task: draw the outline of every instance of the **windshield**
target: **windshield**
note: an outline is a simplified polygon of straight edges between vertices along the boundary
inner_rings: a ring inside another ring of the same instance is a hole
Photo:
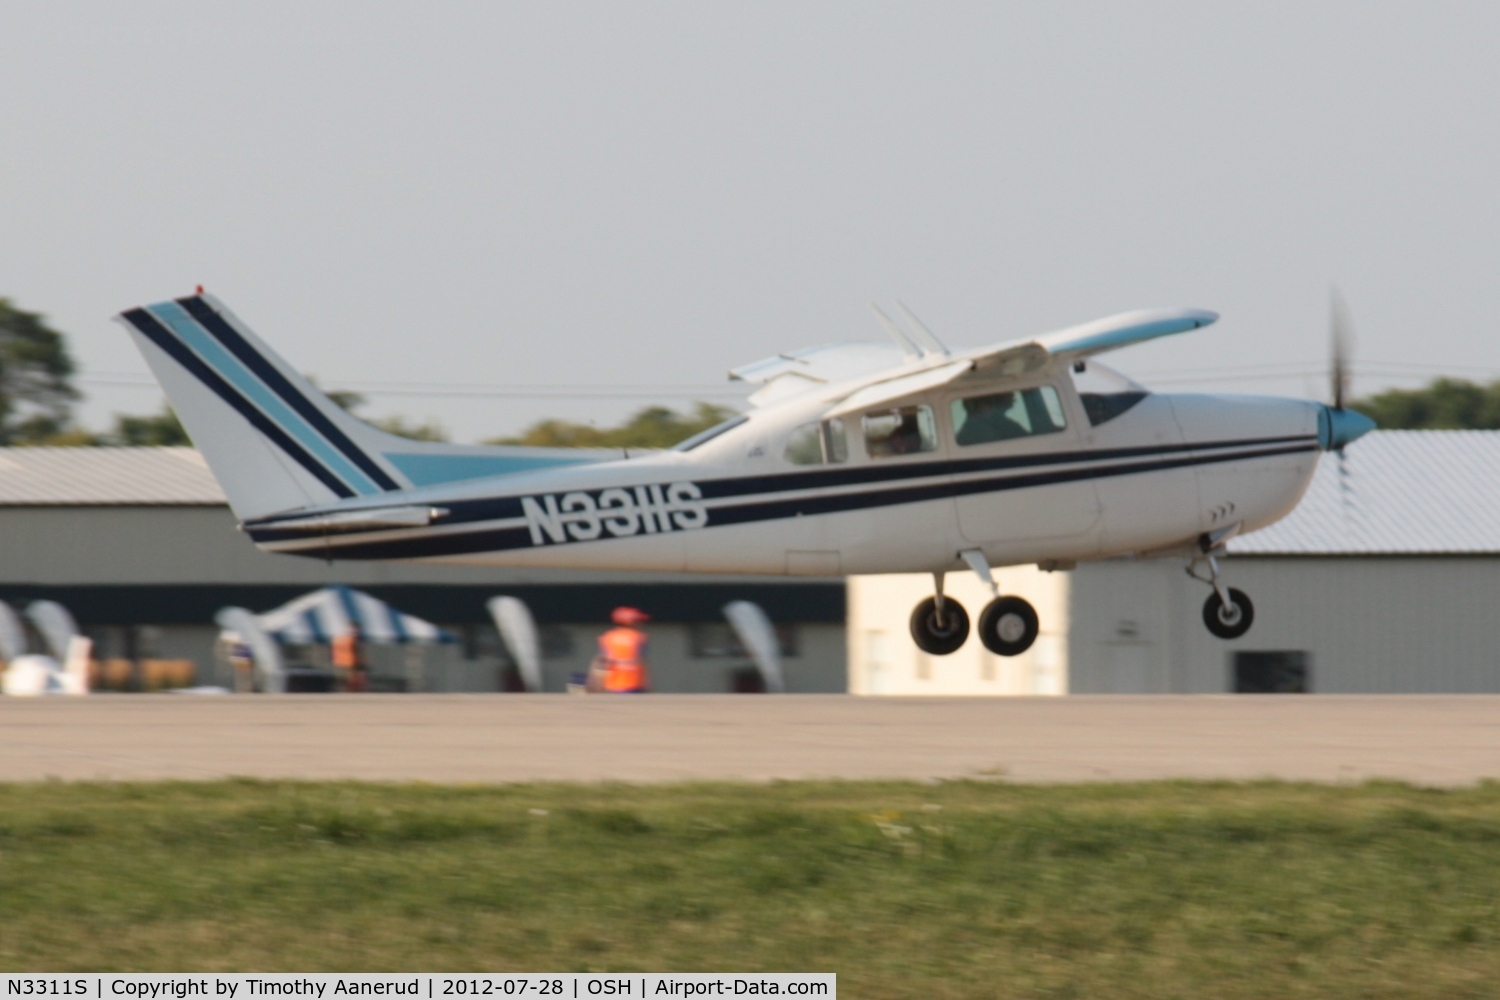
[[[673,451],[684,452],[690,451],[734,428],[748,421],[748,415],[738,415],[688,438],[675,446]]]
[[[1146,397],[1149,390],[1115,370],[1091,359],[1076,361],[1072,369],[1074,383],[1091,425],[1098,426],[1123,414]]]

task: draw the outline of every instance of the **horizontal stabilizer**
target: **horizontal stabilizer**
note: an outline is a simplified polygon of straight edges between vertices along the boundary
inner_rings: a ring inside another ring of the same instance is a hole
[[[316,533],[346,530],[368,530],[384,528],[418,527],[430,524],[449,513],[445,508],[425,506],[405,506],[382,508],[365,508],[331,512],[312,516],[287,518],[256,522],[257,527],[273,526],[278,529]]]

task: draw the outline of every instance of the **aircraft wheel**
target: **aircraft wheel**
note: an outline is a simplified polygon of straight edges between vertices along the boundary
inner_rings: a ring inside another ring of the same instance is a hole
[[[1002,656],[1015,656],[1024,652],[1032,646],[1039,632],[1039,619],[1032,605],[1022,598],[1014,596],[1001,596],[989,603],[981,614],[979,633],[981,640],[988,650]]]
[[[1238,638],[1247,632],[1253,623],[1254,611],[1252,602],[1241,590],[1230,588],[1228,592],[1231,603],[1227,608],[1222,602],[1217,592],[1211,594],[1203,606],[1203,620],[1209,631],[1217,637],[1227,640]]]
[[[910,630],[914,641],[921,650],[932,655],[948,655],[959,649],[968,637],[970,625],[967,613],[960,603],[950,598],[945,600],[942,622],[938,623],[935,598],[928,597],[916,606],[910,618]]]

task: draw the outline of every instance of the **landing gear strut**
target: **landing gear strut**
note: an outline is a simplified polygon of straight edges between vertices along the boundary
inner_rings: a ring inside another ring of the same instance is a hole
[[[981,641],[988,650],[1000,656],[1016,656],[1030,648],[1039,633],[1039,619],[1033,607],[1025,599],[1015,596],[1001,596],[986,559],[981,550],[972,549],[959,552],[960,556],[990,589],[995,598],[985,607],[980,617],[979,634]]]
[[[986,648],[997,655],[1016,656],[1030,648],[1039,633],[1038,615],[1028,601],[1016,596],[1001,596],[985,556],[979,549],[962,550],[959,555],[996,596],[984,609],[979,620],[979,637]],[[934,576],[936,596],[924,600],[915,607],[910,620],[910,630],[916,645],[925,652],[935,655],[947,655],[956,651],[964,644],[969,632],[969,618],[963,607],[943,593],[944,572],[936,572]]]
[[[962,605],[950,598],[945,598],[943,591],[944,573],[934,573],[935,596],[924,600],[917,605],[910,618],[910,632],[918,648],[931,655],[948,655],[959,649],[967,639],[970,627],[969,617]]]
[[[1215,553],[1208,550],[1200,559],[1196,559],[1187,569],[1188,574],[1194,578],[1210,584],[1214,591],[1204,603],[1202,615],[1206,627],[1213,635],[1226,640],[1237,639],[1249,630],[1254,621],[1254,607],[1247,595],[1238,589],[1227,587],[1224,583]],[[1206,561],[1211,574],[1209,579],[1205,579],[1195,571],[1200,561]]]

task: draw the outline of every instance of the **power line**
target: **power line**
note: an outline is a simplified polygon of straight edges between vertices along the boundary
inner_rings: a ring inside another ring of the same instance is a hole
[[[576,384],[490,384],[466,383],[340,382],[329,386],[334,391],[350,391],[372,396],[529,399],[537,398],[588,399],[687,399],[708,397],[728,399],[742,399],[750,387],[737,388],[729,385],[637,385],[622,387]],[[103,387],[159,389],[158,383],[148,375],[103,372],[77,377],[80,384]]]
[[[330,388],[364,395],[419,398],[532,399],[714,399],[741,400],[752,387],[744,384],[644,384],[621,387],[579,383],[527,384],[451,383],[384,381],[334,383]],[[1131,373],[1135,377],[1158,385],[1249,382],[1327,377],[1327,366],[1320,362],[1285,362],[1196,369],[1170,369]],[[1424,362],[1370,361],[1351,366],[1351,375],[1363,378],[1422,378],[1458,372],[1458,377],[1474,376],[1500,378],[1500,369]],[[149,375],[119,372],[99,372],[78,376],[77,382],[90,386],[160,390],[157,382]]]

